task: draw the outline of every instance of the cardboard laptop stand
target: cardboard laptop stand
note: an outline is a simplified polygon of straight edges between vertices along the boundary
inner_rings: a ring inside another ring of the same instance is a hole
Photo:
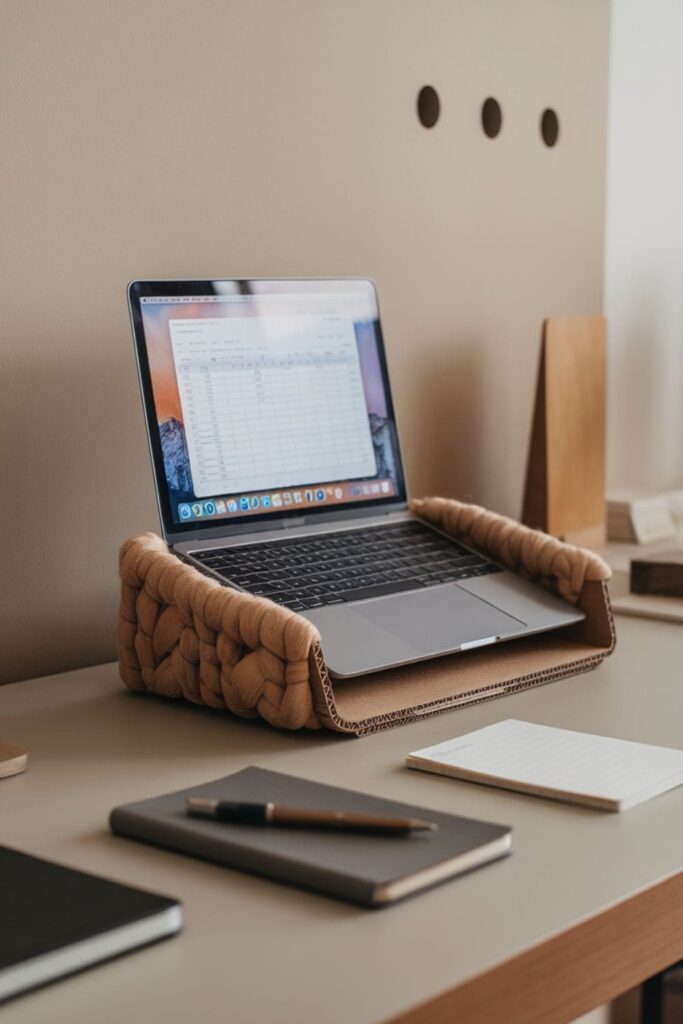
[[[412,511],[508,567],[553,589],[585,611],[585,621],[568,628],[336,683],[328,674],[318,630],[303,617],[270,601],[225,587],[176,558],[158,536],[148,533],[125,542],[120,551],[121,598],[118,639],[120,676],[128,688],[205,705],[244,717],[261,717],[278,728],[325,728],[360,736],[453,708],[535,686],[594,668],[614,648],[615,636],[607,588],[610,569],[594,553],[576,548],[478,507],[438,497],[412,502]]]

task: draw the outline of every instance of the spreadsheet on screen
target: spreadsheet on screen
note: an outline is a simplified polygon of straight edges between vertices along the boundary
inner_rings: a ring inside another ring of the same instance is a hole
[[[171,319],[169,326],[195,493],[200,496],[315,483],[319,481],[374,477],[377,468],[353,323],[347,316],[325,315]]]

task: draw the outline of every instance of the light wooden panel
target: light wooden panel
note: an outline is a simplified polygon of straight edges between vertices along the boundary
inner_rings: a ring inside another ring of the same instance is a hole
[[[602,316],[550,318],[545,324],[531,436],[522,519],[526,524],[573,543],[599,549],[606,544],[605,456],[606,449],[606,325]]]
[[[116,597],[115,560],[122,537],[158,526],[124,296],[129,278],[158,276],[368,274],[377,279],[411,490],[469,497],[515,515],[519,509],[540,322],[549,314],[595,312],[601,301],[608,0],[522,0],[512,5],[493,0],[348,0],[343,5],[310,0],[197,0],[190,9],[182,0],[5,0],[0,7],[0,95],[2,99],[3,176],[0,198],[4,271],[0,280],[3,368],[0,473],[3,488],[0,619],[1,679],[15,678],[112,657]],[[441,95],[441,120],[428,131],[416,119],[416,93],[429,82]],[[493,141],[481,131],[480,108],[487,95],[501,101],[503,130]],[[540,112],[551,105],[560,116],[560,142],[550,150],[539,139]]]

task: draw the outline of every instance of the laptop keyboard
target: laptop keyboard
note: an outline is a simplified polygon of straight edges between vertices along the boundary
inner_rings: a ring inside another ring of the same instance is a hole
[[[396,524],[334,532],[226,548],[197,551],[192,553],[193,558],[231,584],[297,611],[301,611],[408,591],[502,571],[497,565],[415,520]]]

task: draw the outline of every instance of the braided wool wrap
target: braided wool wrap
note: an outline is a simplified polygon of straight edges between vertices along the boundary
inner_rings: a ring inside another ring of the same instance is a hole
[[[261,717],[276,726],[292,729],[321,727],[313,709],[308,660],[313,645],[319,642],[318,630],[304,618],[263,598],[234,591],[206,577],[170,553],[165,543],[153,533],[145,533],[124,543],[120,551],[119,566],[121,586],[118,639],[120,677],[128,688],[203,704],[244,717]]]
[[[611,568],[594,552],[565,543],[541,531],[524,526],[513,520],[475,505],[437,497],[411,501],[411,511],[458,538],[485,553],[511,570],[556,590],[565,600],[574,605],[578,603],[584,583],[608,581],[611,576]]]
[[[270,601],[226,588],[175,557],[161,538],[148,532],[123,543],[118,564],[121,581],[118,640],[120,678],[129,689],[149,692],[233,712],[240,717],[261,717],[274,726],[287,729],[318,728],[327,724],[315,713],[310,674],[312,661],[320,661],[320,634],[308,620]],[[608,580],[611,571],[595,554],[563,543],[482,508],[442,498],[429,498],[411,503],[412,511],[513,569],[555,588],[568,602],[577,603],[584,582]]]

